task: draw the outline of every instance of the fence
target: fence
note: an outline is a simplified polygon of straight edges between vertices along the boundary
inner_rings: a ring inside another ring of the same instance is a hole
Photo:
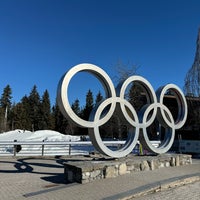
[[[87,155],[90,153],[95,151],[94,147],[90,141],[75,141],[77,142],[69,141],[49,142],[45,141],[39,142],[30,141],[32,142],[22,141],[16,141],[16,140],[12,142],[8,141],[10,142],[3,141],[5,142],[0,142],[0,156],[43,156],[74,155]],[[110,148],[115,149],[117,149],[126,142],[122,141],[105,141],[104,144]]]
[[[0,156],[48,156],[79,155],[88,155],[92,152],[95,152],[95,150],[91,142],[92,141],[52,141],[54,142],[47,141],[37,142],[39,141],[33,142],[35,141],[18,141],[14,140],[13,142],[0,141]],[[125,144],[125,141],[104,141],[104,144],[113,150],[117,150],[118,149]],[[140,152],[139,145],[139,141],[138,143],[134,149],[133,149],[132,153],[137,154],[141,153]],[[154,146],[157,147],[159,146],[161,142],[159,141],[151,141]]]

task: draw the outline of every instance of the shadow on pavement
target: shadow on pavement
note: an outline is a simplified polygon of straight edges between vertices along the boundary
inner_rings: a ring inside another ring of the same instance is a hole
[[[65,159],[63,159],[60,157],[57,157],[53,158],[22,158],[15,160],[17,161],[4,160],[0,159],[0,173],[10,173],[8,174],[17,173],[25,173],[38,174],[45,175],[40,177],[42,179],[48,182],[55,184],[65,184],[69,183],[65,180],[64,175],[64,170],[63,163],[69,161],[69,160]],[[71,161],[82,161],[78,159],[72,160],[70,158],[70,162]]]

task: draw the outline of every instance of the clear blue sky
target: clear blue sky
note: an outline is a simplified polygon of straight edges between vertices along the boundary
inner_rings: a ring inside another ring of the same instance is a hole
[[[13,101],[19,102],[24,95],[28,95],[35,83],[41,96],[46,88],[50,95],[52,104],[55,104],[57,85],[62,75],[74,65],[85,62],[96,64],[102,68],[113,78],[116,73],[115,64],[120,60],[125,63],[131,63],[140,66],[138,73],[150,81],[155,89],[164,84],[170,83],[174,83],[182,88],[184,84],[184,79],[187,72],[193,63],[196,47],[196,41],[198,29],[200,26],[200,0],[81,0],[0,0],[0,92],[3,93],[3,89],[8,83],[12,89]],[[84,86],[91,87],[89,79],[82,80],[81,77],[77,84],[72,84],[72,99],[81,96],[80,88],[84,91]]]

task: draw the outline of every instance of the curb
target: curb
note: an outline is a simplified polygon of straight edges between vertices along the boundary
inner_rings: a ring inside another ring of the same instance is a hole
[[[183,186],[184,185],[191,184],[195,182],[200,181],[200,173],[195,173],[197,174],[191,174],[183,176],[176,177],[168,179],[150,184],[145,185],[126,192],[122,193],[112,196],[102,199],[105,200],[117,200],[115,199],[122,200],[128,200],[154,193],[159,192],[177,187]]]

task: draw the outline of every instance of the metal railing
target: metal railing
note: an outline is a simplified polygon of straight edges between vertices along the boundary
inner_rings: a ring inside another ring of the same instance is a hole
[[[95,150],[91,142],[92,141],[37,141],[20,141],[14,140],[13,142],[9,141],[0,141],[0,156],[59,156],[84,155],[88,155],[92,152],[95,152]],[[113,140],[115,141],[104,141],[104,144],[113,150],[116,150],[121,148],[125,143],[125,141],[119,141]],[[135,154],[139,154],[140,153],[139,142],[138,143],[132,152]],[[161,142],[159,141],[151,141],[152,143],[155,147],[159,146]]]
[[[16,141],[16,140],[12,142],[10,141],[0,141],[0,156],[48,156],[69,155],[87,155],[92,152],[95,152],[95,150],[91,142],[92,141],[52,141],[54,142],[46,141],[39,142],[37,141]],[[124,141],[105,141],[104,144],[110,148],[115,149],[117,149],[126,142]]]

